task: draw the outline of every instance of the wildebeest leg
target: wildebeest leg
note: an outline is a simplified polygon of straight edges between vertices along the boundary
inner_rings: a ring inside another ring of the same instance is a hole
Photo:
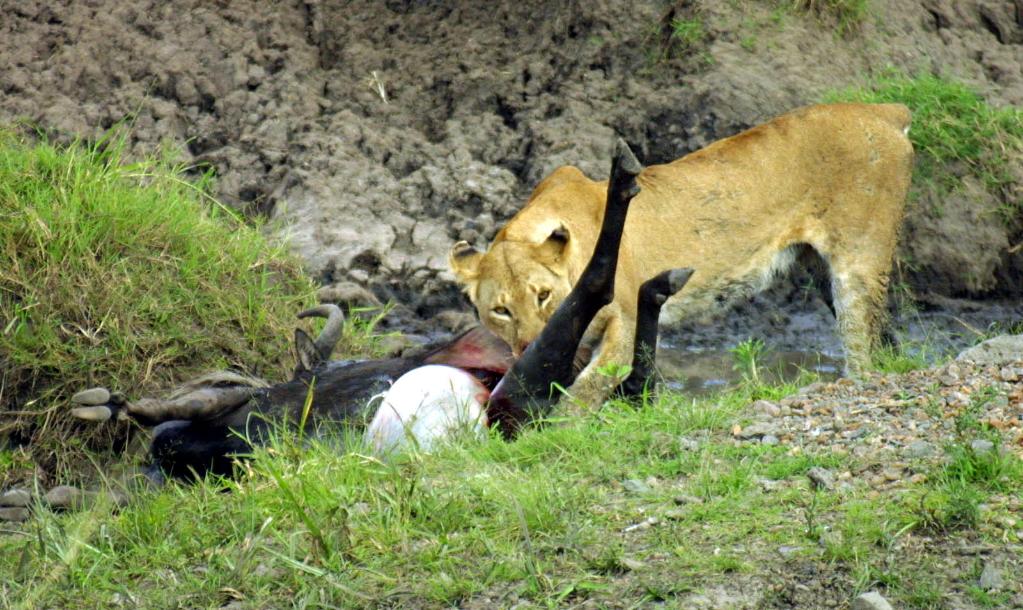
[[[557,400],[553,390],[556,385],[568,387],[574,379],[573,360],[583,334],[599,310],[611,302],[614,295],[614,284],[619,248],[629,204],[640,190],[635,178],[643,168],[623,140],[617,139],[615,148],[603,221],[593,254],[575,286],[554,313],[537,339],[531,344],[498,385],[491,396],[488,413],[491,422],[500,422],[505,431],[512,432],[531,417],[546,414]]]
[[[71,401],[81,406],[72,409],[72,415],[80,419],[97,422],[112,419],[132,419],[144,426],[155,426],[161,423],[174,420],[207,421],[224,417],[241,408],[264,389],[250,385],[197,386],[164,399],[150,398],[128,401],[121,394],[101,388],[94,388],[77,393]]]
[[[212,426],[208,424],[188,421],[167,421],[154,428],[154,436],[150,450],[152,470],[149,474],[152,479],[159,480],[159,473],[186,481],[201,479],[209,473],[225,476],[232,476],[235,459],[251,452],[251,444],[232,428],[225,426]]]
[[[668,298],[680,291],[690,278],[693,272],[690,268],[668,270],[643,283],[639,290],[637,320],[632,369],[629,376],[619,385],[618,392],[622,397],[628,398],[640,395],[652,386],[655,372],[655,358],[658,330],[658,320],[661,308]]]

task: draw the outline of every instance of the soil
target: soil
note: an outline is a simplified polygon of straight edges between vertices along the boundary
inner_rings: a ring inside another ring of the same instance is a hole
[[[964,80],[996,106],[1023,105],[1023,7],[1009,0],[877,0],[863,25],[843,34],[831,14],[791,10],[790,3],[682,1],[500,2],[376,1],[199,2],[25,1],[8,5],[0,21],[0,122],[21,122],[53,137],[98,140],[113,124],[129,122],[128,151],[136,156],[176,149],[181,163],[217,172],[217,195],[232,206],[268,216],[334,298],[354,303],[395,300],[410,319],[469,308],[446,270],[446,251],[459,238],[483,247],[542,177],[559,165],[572,163],[594,178],[606,175],[612,133],[622,134],[645,163],[664,162],[890,68],[909,73],[928,71]],[[956,194],[921,193],[907,220],[897,281],[920,293],[960,297],[1019,296],[1023,290],[1023,224],[992,212],[1007,201],[1019,200],[1020,175],[999,198],[970,182]],[[670,36],[674,19],[699,20],[704,36],[688,46]]]

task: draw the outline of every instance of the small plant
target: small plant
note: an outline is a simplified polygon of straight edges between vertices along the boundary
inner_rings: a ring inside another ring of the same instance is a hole
[[[879,372],[899,374],[922,369],[931,365],[934,360],[926,343],[918,346],[909,346],[902,344],[896,346],[886,345],[875,350],[872,354],[872,367]]]
[[[820,15],[831,15],[836,21],[838,35],[845,35],[859,29],[862,24],[870,13],[870,0],[794,0],[793,6],[804,11],[812,11]]]
[[[761,385],[761,379],[760,373],[761,363],[761,359],[765,351],[765,346],[762,340],[752,338],[745,341],[728,350],[732,355],[734,361],[733,368],[741,373],[746,382],[755,385]]]
[[[682,50],[690,49],[698,44],[705,38],[706,34],[703,24],[699,19],[684,19],[676,18],[671,20],[671,40]]]

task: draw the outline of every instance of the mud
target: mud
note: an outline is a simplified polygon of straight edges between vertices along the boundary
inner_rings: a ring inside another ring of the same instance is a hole
[[[1007,0],[880,0],[859,30],[839,36],[832,17],[781,9],[769,2],[502,2],[370,1],[206,2],[192,1],[119,3],[113,0],[11,3],[0,18],[0,121],[20,123],[55,137],[97,139],[113,124],[128,120],[130,155],[180,149],[180,161],[217,172],[217,195],[231,205],[271,217],[273,230],[287,237],[312,274],[327,286],[361,286],[379,301],[395,300],[419,318],[467,306],[445,269],[447,248],[458,238],[483,246],[524,201],[533,185],[555,167],[571,162],[595,178],[605,175],[612,131],[623,134],[646,164],[666,161],[892,67],[908,72],[931,71],[965,80],[996,105],[1023,105],[1023,41],[1018,4]],[[999,198],[968,185],[954,196],[924,194],[914,206],[905,232],[903,258],[909,262],[896,278],[919,291],[963,298],[1021,294],[1021,222],[1001,220],[992,210],[1019,195],[1019,175]],[[704,35],[687,46],[670,34],[672,19],[699,20]]]

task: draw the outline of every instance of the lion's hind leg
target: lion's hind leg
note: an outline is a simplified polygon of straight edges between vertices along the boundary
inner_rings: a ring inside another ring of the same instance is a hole
[[[873,254],[866,256],[833,256],[828,259],[830,270],[838,328],[843,342],[846,360],[846,374],[857,374],[870,367],[872,352],[882,344],[884,333],[888,332],[887,290],[891,261],[890,256]]]

